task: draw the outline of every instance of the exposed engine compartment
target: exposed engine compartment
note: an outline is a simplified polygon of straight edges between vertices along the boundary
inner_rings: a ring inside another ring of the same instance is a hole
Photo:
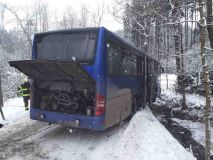
[[[93,115],[94,111],[95,103],[95,86],[94,84],[78,80],[79,81],[67,80],[35,80],[33,85],[35,90],[34,100],[35,106],[39,107],[40,109],[57,112],[72,114]]]

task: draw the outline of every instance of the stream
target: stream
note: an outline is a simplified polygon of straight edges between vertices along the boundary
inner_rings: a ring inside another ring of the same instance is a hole
[[[159,108],[155,110],[153,106],[152,108],[152,111],[153,113],[165,127],[179,142],[181,144],[186,148],[189,149],[191,148],[193,152],[193,154],[197,159],[198,160],[204,160],[205,158],[205,151],[204,147],[195,140],[192,138],[192,134],[190,130],[181,126],[176,122],[172,120],[172,118],[176,118],[171,116],[170,112],[166,111],[163,109],[159,109]],[[213,157],[211,157],[211,160],[213,160]]]

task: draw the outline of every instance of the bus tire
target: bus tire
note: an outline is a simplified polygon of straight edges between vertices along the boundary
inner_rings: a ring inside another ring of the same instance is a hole
[[[132,116],[137,112],[137,101],[136,97],[133,98],[132,107],[132,114],[131,112]]]

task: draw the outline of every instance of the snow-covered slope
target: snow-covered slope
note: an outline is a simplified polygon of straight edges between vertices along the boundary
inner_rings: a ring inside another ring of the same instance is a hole
[[[172,137],[172,136],[153,115],[149,109],[147,109],[137,113],[133,118],[122,136],[120,143],[120,147],[117,153],[117,160],[128,160],[132,159],[137,160],[189,160],[195,159],[189,152],[185,150],[182,145],[179,144],[177,140]]]

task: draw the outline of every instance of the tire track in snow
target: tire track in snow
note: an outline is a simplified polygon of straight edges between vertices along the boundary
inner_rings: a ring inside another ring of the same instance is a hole
[[[22,159],[30,159],[34,160],[51,159],[55,159],[60,160],[66,159],[72,155],[73,159],[78,160],[87,160],[94,159],[94,153],[99,153],[98,157],[102,157],[101,153],[105,149],[106,153],[103,155],[107,158],[112,156],[114,150],[111,147],[112,144],[115,146],[127,123],[125,122],[120,126],[116,126],[105,131],[101,132],[93,132],[86,130],[77,130],[71,133],[67,130],[67,128],[56,125],[50,126],[44,122],[34,121],[25,118],[18,121],[14,124],[9,125],[5,127],[3,132],[0,133],[0,159],[8,160],[15,159],[13,160]]]
[[[25,119],[18,120],[17,122],[9,126],[6,126],[2,132],[0,132],[0,138],[1,136],[0,143],[0,159],[6,159],[18,153],[22,154],[22,152],[27,154],[28,151],[30,154],[33,149],[34,151],[34,142],[28,141],[30,142],[26,142],[26,139],[36,135],[37,134],[44,131],[54,127],[56,126],[49,126],[48,124],[36,121],[34,121],[27,119],[23,118]],[[23,123],[22,122],[24,121],[23,120],[27,122]]]

